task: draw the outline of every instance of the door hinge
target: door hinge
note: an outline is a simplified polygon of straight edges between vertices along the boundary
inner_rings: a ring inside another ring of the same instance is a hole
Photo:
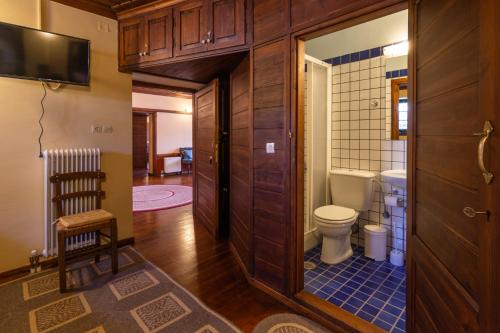
[[[292,131],[289,130],[288,135],[290,140],[291,139],[293,138],[293,134]]]

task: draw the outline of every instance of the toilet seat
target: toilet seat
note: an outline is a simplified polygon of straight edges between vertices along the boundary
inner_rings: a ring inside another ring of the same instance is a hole
[[[328,224],[347,224],[351,223],[357,218],[358,214],[355,210],[350,208],[334,205],[327,205],[329,206],[324,206],[317,208],[314,212],[314,216],[317,222],[320,222]]]

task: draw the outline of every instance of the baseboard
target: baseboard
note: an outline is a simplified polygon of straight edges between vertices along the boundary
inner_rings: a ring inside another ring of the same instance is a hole
[[[2,272],[0,272],[0,281],[3,280],[29,273],[30,269],[30,265],[25,265],[25,266]],[[54,267],[58,265],[57,257],[53,257],[45,260],[42,259],[40,263],[43,270]],[[122,247],[135,244],[135,237],[123,238],[125,239],[118,240],[118,247]]]
[[[315,247],[319,244],[321,243],[321,235],[318,234],[317,229],[313,229],[313,230],[306,232],[304,236],[304,252],[306,252],[311,249]]]

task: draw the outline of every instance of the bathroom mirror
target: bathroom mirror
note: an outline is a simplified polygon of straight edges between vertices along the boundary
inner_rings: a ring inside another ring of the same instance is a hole
[[[404,78],[391,79],[391,140],[406,140],[407,136],[408,120],[408,81],[406,77]]]
[[[385,124],[386,124],[385,137],[388,140],[406,140],[407,136],[408,114],[408,87],[407,55],[402,56],[386,58],[386,115]]]

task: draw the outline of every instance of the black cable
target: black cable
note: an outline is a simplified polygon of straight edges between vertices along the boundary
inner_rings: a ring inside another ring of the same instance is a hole
[[[40,102],[42,110],[42,112],[38,122],[41,129],[41,131],[38,139],[39,145],[39,157],[42,158],[43,158],[42,148],[42,144],[41,140],[44,133],[44,129],[43,127],[42,120],[44,116],[45,112],[44,104],[43,104],[47,94],[46,88],[43,81],[40,81],[42,85],[44,92],[44,94]]]

